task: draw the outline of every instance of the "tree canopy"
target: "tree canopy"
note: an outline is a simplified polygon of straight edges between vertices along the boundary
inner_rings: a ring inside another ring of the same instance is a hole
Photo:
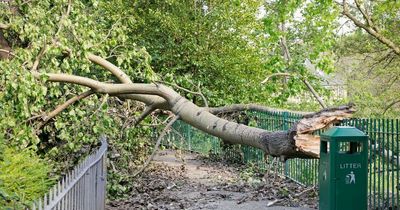
[[[90,152],[96,145],[101,132],[108,136],[112,149],[109,162],[118,169],[111,171],[109,189],[111,197],[120,196],[131,189],[123,184],[131,180],[132,166],[140,165],[153,142],[151,136],[159,128],[151,125],[161,122],[156,115],[145,118],[157,108],[179,115],[181,110],[171,96],[183,95],[189,108],[183,118],[211,133],[206,121],[211,118],[220,133],[226,126],[219,126],[222,121],[232,127],[237,125],[212,117],[213,109],[205,106],[221,106],[237,103],[253,103],[284,108],[295,108],[304,111],[315,111],[321,107],[337,105],[330,90],[322,86],[323,75],[333,73],[342,75],[348,96],[338,102],[354,101],[364,115],[385,116],[398,116],[400,103],[398,67],[400,39],[397,35],[399,30],[399,12],[400,3],[391,1],[326,1],[270,0],[266,1],[246,0],[219,1],[209,0],[180,1],[176,0],[128,1],[80,0],[11,0],[0,3],[0,148],[7,144],[5,151],[33,151],[40,158],[50,162],[64,162],[51,169],[45,166],[41,173],[58,173],[73,165],[81,155]],[[146,90],[124,94],[105,91],[102,85],[115,82],[126,88],[145,83],[153,92]],[[268,135],[257,129],[244,127],[239,131],[256,131],[261,135],[254,138],[251,144],[268,149],[260,139]],[[343,19],[350,23],[350,32],[342,34],[338,33]],[[231,133],[222,136],[236,143],[241,142]],[[176,91],[158,91],[154,89],[171,86]],[[300,98],[300,102],[290,102],[289,98]],[[98,87],[94,81],[104,82]],[[91,85],[81,85],[89,80]],[[136,123],[144,119],[142,126]],[[288,151],[293,148],[293,144],[289,144]],[[71,75],[80,76],[69,80]]]

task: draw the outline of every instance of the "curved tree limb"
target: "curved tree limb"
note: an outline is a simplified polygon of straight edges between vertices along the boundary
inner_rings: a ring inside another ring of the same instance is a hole
[[[400,103],[400,99],[399,99],[397,100],[396,100],[387,105],[384,110],[382,114],[382,115],[386,115],[385,114],[389,109],[395,105],[395,104]]]
[[[116,76],[119,81],[123,83],[133,83],[127,74],[121,70],[116,66],[108,61],[99,56],[97,56],[91,53],[88,54],[88,59],[92,62],[101,66],[109,71],[115,76]]]
[[[162,140],[167,133],[169,129],[173,124],[175,122],[179,119],[179,116],[175,116],[165,127],[164,129],[158,138],[151,155],[149,157],[141,168],[132,175],[131,177],[135,177],[144,171],[144,170],[149,164],[154,157],[156,153],[157,152]]]
[[[115,77],[116,76],[119,81],[126,84],[131,84],[133,83],[129,76],[119,68],[110,62],[103,58],[90,53],[87,58],[92,62],[101,66],[112,73]],[[156,96],[152,95],[134,94],[121,94],[119,97],[123,99],[130,99],[140,101],[144,103],[149,106],[155,106],[155,108],[164,108],[164,110],[167,106],[167,102],[163,98]]]

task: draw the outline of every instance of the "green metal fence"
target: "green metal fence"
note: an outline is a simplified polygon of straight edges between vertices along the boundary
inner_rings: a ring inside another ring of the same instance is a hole
[[[400,162],[399,158],[399,120],[385,119],[352,119],[343,121],[340,125],[354,126],[363,131],[369,136],[369,203],[370,209],[399,209],[400,198],[399,195],[400,186],[399,167]],[[265,157],[264,152],[256,148],[238,145],[224,145],[219,139],[215,137],[200,131],[181,121],[177,121],[173,126],[174,130],[167,135],[166,139],[169,145],[173,145],[181,149],[193,151],[212,157],[221,158],[228,161],[245,164],[252,164],[263,170],[267,169],[273,159]],[[289,159],[285,163],[275,162],[279,165],[278,172],[287,177],[303,185],[311,186],[317,184],[318,178],[318,167],[319,161],[314,159]],[[246,120],[250,126],[259,127],[269,131],[288,130],[295,122],[302,118],[302,115],[288,112],[260,112],[248,111],[244,113],[248,119]]]

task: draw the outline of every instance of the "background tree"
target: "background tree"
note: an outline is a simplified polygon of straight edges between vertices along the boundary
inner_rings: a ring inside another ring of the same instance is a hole
[[[323,73],[328,74],[332,72],[334,67],[333,65],[334,55],[332,48],[335,42],[335,37],[336,19],[338,14],[338,10],[336,5],[329,1],[265,1],[264,8],[266,12],[264,19],[265,32],[266,40],[264,41],[268,52],[266,68],[271,72],[264,81],[269,89],[277,92],[275,100],[280,106],[287,106],[287,98],[299,95],[305,92],[309,92],[308,96],[314,98],[322,107],[326,107],[324,100],[332,104],[328,97],[322,98],[323,95],[329,95],[329,91],[320,86],[322,78],[316,70],[311,70],[307,64],[308,63]]]
[[[136,11],[139,18],[135,33],[135,42],[144,47],[152,56],[151,64],[155,72],[160,75],[161,79],[167,82],[176,84],[187,89],[197,90],[201,88],[211,105],[223,105],[233,103],[261,102],[266,103],[270,102],[269,96],[272,92],[266,91],[265,87],[257,85],[263,76],[269,71],[265,69],[265,50],[260,46],[263,40],[262,21],[255,16],[262,5],[261,1],[250,0],[238,1],[181,1],[177,0],[167,1],[160,1],[136,1]],[[200,105],[202,103],[199,97],[192,94],[181,92]]]
[[[400,20],[398,12],[400,8],[400,3],[391,1],[365,1],[357,0],[353,2],[343,1],[337,3],[341,6],[342,14],[348,21],[348,33],[344,34],[338,43],[338,55],[340,55],[339,65],[339,73],[344,75],[347,80],[349,96],[349,100],[355,101],[363,112],[359,112],[364,116],[377,116],[398,117],[400,110],[400,96],[398,90],[400,86],[398,74],[400,74],[398,66],[400,47],[400,41],[398,37]]]

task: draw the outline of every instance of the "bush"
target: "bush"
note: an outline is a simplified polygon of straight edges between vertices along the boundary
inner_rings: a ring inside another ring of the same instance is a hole
[[[1,155],[0,164],[0,209],[18,209],[30,204],[30,202],[38,198],[48,191],[48,190],[54,183],[55,179],[49,179],[48,177],[51,167],[47,162],[41,159],[32,151],[28,149],[22,150],[18,150],[7,147],[3,147],[3,151]]]

